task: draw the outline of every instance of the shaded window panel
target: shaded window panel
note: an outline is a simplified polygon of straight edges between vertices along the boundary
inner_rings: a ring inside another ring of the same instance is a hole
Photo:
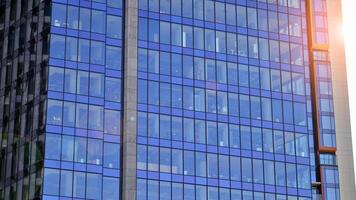
[[[280,53],[279,46],[279,42],[275,40],[270,40],[269,43],[270,51],[269,49],[270,55],[270,61],[275,62],[280,62],[280,56],[279,51]]]
[[[268,17],[269,31],[271,32],[278,33],[278,28],[279,30],[278,23],[278,17],[277,12],[275,12],[269,11],[268,13]]]
[[[159,125],[160,127],[160,138],[165,139],[171,139],[171,121],[170,116],[166,115],[160,115]]]
[[[194,177],[195,173],[195,165],[194,152],[192,151],[184,151],[184,169],[183,174],[186,175],[193,175]]]
[[[74,158],[75,162],[82,163],[86,163],[87,149],[87,139],[85,138],[80,137],[76,137],[75,139],[74,148]]]
[[[222,83],[226,84],[227,83],[227,79],[226,62],[221,61],[217,61],[216,63],[217,77],[217,81],[218,83]]]
[[[229,145],[229,137],[228,124],[224,123],[218,123],[218,145],[220,146],[224,146],[228,147]]]
[[[106,77],[105,80],[105,99],[109,101],[120,102],[121,100],[121,80],[119,79],[108,77]],[[148,86],[144,87],[147,88],[147,87]]]
[[[119,111],[109,110],[105,110],[105,114],[104,129],[104,133],[119,135],[120,133],[121,128],[120,130],[121,115]]]
[[[270,185],[274,185],[275,183],[275,177],[274,162],[272,161],[264,160],[264,183]]]
[[[160,13],[166,14],[170,14],[170,7],[171,1],[169,0],[160,0]]]
[[[210,29],[205,29],[205,50],[207,51],[211,51],[215,52],[216,48],[216,40],[215,31]]]
[[[141,18],[141,16],[138,20],[138,39],[141,40],[147,41],[148,39],[148,33],[147,35],[148,27],[148,20],[145,18]]]
[[[236,181],[240,181],[241,179],[241,166],[240,157],[238,157],[230,156],[230,179]]]
[[[147,180],[145,179],[137,179],[137,200],[146,200],[147,198]]]
[[[193,12],[192,7],[193,9],[192,0],[182,0],[182,7],[183,17],[192,18],[192,14]]]
[[[194,107],[193,100],[194,102],[193,88],[191,87],[184,86],[183,89],[183,108],[189,110],[193,110],[193,105]]]
[[[262,114],[262,119],[267,121],[271,121],[272,119],[272,114],[271,99],[267,98],[261,98]]]
[[[308,135],[302,134],[296,134],[295,137],[296,143],[295,141],[296,147],[296,155],[298,156],[305,157],[309,157],[309,147],[308,149],[309,144],[308,139]]]
[[[60,175],[60,171],[56,169],[53,169],[45,168],[44,173],[43,194],[54,195],[59,195],[59,185]]]
[[[105,34],[106,26],[106,16],[105,12],[101,11],[93,10],[91,10],[92,17],[91,24],[91,31],[94,32],[98,33]]]
[[[65,38],[64,36],[56,35],[52,34],[51,37],[50,51],[51,57],[60,59],[64,59],[65,53]]]
[[[62,109],[63,105],[62,101],[52,100],[48,100],[47,120],[47,123],[50,124],[58,125],[62,125]]]
[[[177,46],[182,46],[182,26],[179,24],[171,24],[172,34],[172,39],[171,44]]]
[[[61,137],[60,135],[52,134],[46,134],[45,153],[46,151],[45,158],[47,159],[60,160],[61,150]]]
[[[170,72],[171,66],[170,68],[171,64],[171,54],[166,52],[160,52],[159,59],[160,57],[160,70],[159,68],[160,74],[169,75],[171,74],[171,70]]]
[[[148,5],[149,11],[156,12],[160,11],[159,10],[159,0],[149,0],[148,3],[149,3]]]
[[[172,15],[181,16],[182,14],[182,0],[174,0],[176,1],[171,1],[171,13]]]
[[[272,68],[271,73],[271,81],[272,91],[277,92],[281,92],[281,74],[280,70],[273,70]]]
[[[96,41],[91,41],[90,56],[90,61],[92,64],[96,64],[103,65],[105,64],[105,52],[106,48],[105,47],[105,43]]]
[[[104,85],[105,83],[104,74],[94,73],[90,73],[89,94],[91,96],[100,97],[104,97],[104,90],[105,86]]]
[[[143,49],[139,48],[138,51],[138,70],[141,71],[147,71],[148,67],[148,53],[147,49]]]
[[[232,4],[225,4],[226,6],[226,24],[233,26],[236,26],[236,6]]]
[[[257,151],[262,151],[263,146],[262,137],[262,132],[260,128],[258,128],[252,127],[252,150]]]
[[[248,53],[248,47],[247,40],[247,36],[243,35],[240,35],[239,33],[238,38],[238,55],[241,56],[247,57]]]
[[[148,52],[148,72],[155,73],[159,73],[159,53],[158,51],[150,50]]]
[[[251,142],[252,144],[251,138],[252,140],[251,136],[251,132],[250,127],[245,126],[241,126],[240,128],[241,132],[240,130],[241,138],[241,148],[247,150],[251,150]]]
[[[89,108],[89,112],[88,127],[89,129],[101,131],[103,130],[103,126],[104,116],[103,107],[99,106],[94,106],[90,105]]]
[[[216,82],[216,65],[215,60],[206,59],[205,62],[205,70],[206,74],[205,75],[205,79],[208,81]],[[198,70],[197,74],[199,72]]]
[[[172,107],[177,108],[182,108],[182,86],[180,85],[172,85],[172,97],[171,95],[172,99],[171,101],[172,103]]]
[[[151,137],[157,138],[159,135],[159,118],[157,114],[149,113],[148,114],[148,136]]]
[[[275,153],[284,154],[285,152],[284,146],[285,148],[284,141],[284,135],[282,131],[273,130],[275,131],[273,131],[274,143],[273,141],[274,145],[274,151]]]
[[[279,162],[275,162],[275,169],[276,181],[276,185],[279,186],[286,186],[286,170],[285,163]]]
[[[91,19],[91,13],[90,9],[82,8],[80,8],[79,25],[79,30],[88,31],[92,30],[91,29],[90,23]]]
[[[102,188],[102,175],[98,174],[87,173],[86,182],[86,198],[92,199],[96,199],[101,200]]]
[[[178,117],[176,117],[172,116],[172,139],[175,140],[182,141],[183,129],[182,118]]]
[[[194,142],[194,120],[193,120],[189,118],[184,118],[183,122],[184,124],[184,138],[183,138],[185,142]]]
[[[61,169],[60,184],[60,195],[63,196],[72,196],[72,191],[73,187],[72,185],[73,173],[72,171],[62,170]]]
[[[229,139],[230,147],[233,148],[240,148],[240,133],[239,126],[237,125],[229,124]]]
[[[287,186],[290,187],[297,187],[297,180],[296,169],[296,165],[294,164],[286,163],[286,168],[287,182]]]
[[[137,145],[137,169],[143,170],[147,170],[147,163],[148,165],[147,158],[147,147],[143,145]]]
[[[159,151],[158,147],[148,146],[147,151],[147,164],[148,162],[147,170],[150,171],[158,171],[159,169]]]
[[[301,37],[302,35],[302,31],[301,18],[299,16],[293,15],[289,15],[289,23],[290,35],[298,37]]]
[[[102,165],[103,148],[103,144],[102,140],[94,139],[88,139],[87,150],[87,160],[88,164],[101,165]]]
[[[77,92],[76,91],[77,72],[76,70],[66,69],[65,68],[64,80],[64,84],[63,82],[64,88],[64,92],[73,93]]]
[[[240,117],[249,118],[250,118],[250,103],[249,96],[245,95],[239,95],[240,105],[239,104],[240,110],[239,108],[240,113]]]
[[[204,18],[204,0],[193,0],[193,7],[194,15],[194,19],[203,20]]]
[[[250,84],[249,84],[251,88],[254,88],[259,89],[260,87],[260,79],[259,74],[260,76],[259,67],[251,66],[249,66],[249,80]]]
[[[117,188],[120,188],[120,182],[118,178],[104,177],[103,178],[103,199],[120,199],[120,189]]]
[[[194,78],[198,80],[204,80],[205,78],[205,68],[204,59],[202,58],[194,57]]]
[[[251,117],[252,119],[256,119],[261,120],[261,104],[260,97],[252,96],[250,98],[251,102],[250,107],[251,105]]]
[[[149,40],[150,42],[154,42],[158,43],[159,41],[159,21],[155,20],[149,20],[148,26],[149,30],[148,34]]]
[[[56,91],[60,92],[63,91],[64,79],[64,68],[52,67],[53,66],[49,67],[48,84],[48,90]]]
[[[208,121],[207,124],[207,143],[208,145],[212,145],[216,146],[217,144],[217,126],[216,122],[214,122]]]
[[[282,83],[282,92],[285,93],[291,93],[292,91],[292,82],[291,73],[286,71],[282,71],[281,73],[282,81],[281,79]]]
[[[206,153],[202,152],[195,152],[195,157],[196,161],[195,159],[196,165],[196,176],[206,177],[207,175],[207,171],[206,167],[207,169]]]
[[[216,51],[217,53],[221,53],[226,54],[226,34],[225,32],[217,31],[216,32],[216,40],[215,38],[216,44]]]
[[[293,156],[297,155],[295,153],[295,142],[294,133],[290,132],[285,132],[285,150],[287,155],[291,155]]]
[[[73,175],[73,197],[81,198],[85,198],[85,193],[86,183],[85,178],[86,174],[83,172],[74,172]]]
[[[262,9],[259,9],[258,12],[258,29],[264,31],[268,31],[268,20],[267,11]]]
[[[74,138],[73,136],[69,136],[63,135],[62,138],[62,148],[61,159],[64,161],[68,161],[72,162],[74,157]]]
[[[215,18],[214,2],[215,1],[209,0],[205,0],[204,4],[205,20],[206,21],[214,22]]]
[[[87,127],[88,121],[87,123],[88,117],[88,105],[84,104],[77,104],[76,109],[76,127],[79,128],[87,128]]]
[[[228,63],[227,71],[228,83],[230,85],[238,85],[238,71],[237,64],[235,63]]]
[[[233,55],[237,55],[237,43],[236,34],[232,33],[227,33],[227,54]]]
[[[171,149],[167,148],[160,148],[159,156],[160,162],[159,160],[160,166],[159,165],[160,172],[168,173],[171,173]]]
[[[77,38],[71,37],[66,37],[66,54],[65,58],[68,60],[77,61],[77,48],[78,42]]]
[[[253,181],[252,174],[252,164],[251,159],[247,158],[242,158],[241,161],[242,177],[242,181],[245,182],[251,182]]]
[[[146,80],[138,79],[138,103],[142,103],[147,104],[148,93],[147,90],[148,84]],[[106,95],[108,95],[107,92]],[[110,91],[112,90],[107,90]]]
[[[195,120],[195,142],[197,143],[206,144],[206,134],[205,136],[206,130],[205,121],[201,120]]]
[[[215,14],[216,12],[215,21],[217,23],[225,24],[225,16],[226,12],[225,7],[226,4],[221,2],[215,2]]]
[[[217,154],[209,154],[208,152],[207,157],[207,172],[208,178],[218,178],[218,163]]]
[[[193,48],[193,28],[190,26],[185,26],[184,24],[183,28],[182,37],[182,46],[184,47]],[[200,38],[199,41],[196,41],[195,39],[197,39],[199,38],[195,36],[196,33],[194,28],[194,31],[194,47],[202,46],[200,45],[203,44],[198,42],[200,41],[204,38]],[[198,32],[201,33],[203,32]],[[200,49],[202,49],[201,47]]]
[[[54,3],[52,5],[52,15],[51,24],[54,26],[60,27],[64,27],[65,28],[67,26],[66,19],[67,8],[66,5]]]
[[[204,50],[204,29],[200,28],[194,27],[194,47],[195,49]],[[215,47],[212,49],[215,50]]]
[[[294,103],[294,122],[296,125],[305,126],[306,126],[306,119],[307,121],[306,112],[306,105],[302,103]]]
[[[266,68],[260,68],[260,75],[261,89],[265,90],[269,90],[271,89],[270,76],[270,70]]]
[[[284,34],[288,35],[289,33],[289,27],[288,18],[288,14],[282,13],[280,12],[278,13],[279,17],[279,32],[280,34]]]
[[[246,7],[242,6],[237,6],[237,25],[241,27],[246,27],[247,23]]]
[[[148,103],[152,105],[158,105],[159,103],[159,84],[158,82],[150,81],[148,83]]]
[[[148,126],[147,124],[148,120],[147,117],[147,113],[142,112],[138,112],[137,123],[137,134],[141,136],[147,136],[148,130],[147,131]]]
[[[122,17],[109,15],[107,17],[107,26],[106,35],[113,38],[120,39],[122,38]]]
[[[160,105],[163,106],[167,106],[167,107],[171,106],[171,90],[170,86],[172,85],[165,83],[160,83]]]
[[[249,57],[254,58],[259,58],[259,54],[258,49],[259,51],[258,43],[258,39],[257,37],[253,37],[249,36],[248,39],[248,51]]]
[[[274,148],[273,137],[272,130],[268,129],[263,129],[263,149],[266,153],[267,152],[273,153],[274,152]]]
[[[290,50],[289,43],[285,42],[280,42],[280,55],[281,59],[280,57],[282,63],[286,63],[289,64],[290,62]]]
[[[202,186],[198,185],[196,187],[196,192],[195,199],[207,199],[207,197],[206,186]]]
[[[245,87],[249,87],[249,66],[245,65],[239,64],[238,68],[239,70],[239,79],[238,77],[239,82],[239,86]]]
[[[107,5],[111,7],[118,8],[122,8],[123,1],[121,0],[107,0]]]
[[[294,119],[293,118],[293,105],[291,101],[283,101],[283,111],[284,123],[293,124]]]
[[[290,45],[291,51],[290,49],[291,57],[291,64],[298,65],[303,65],[303,49],[301,45],[291,43]]]
[[[183,77],[186,78],[193,79],[193,74],[194,70],[192,69],[194,69],[193,58],[194,57],[190,56],[183,55]]]
[[[256,9],[252,8],[249,8],[248,6],[247,11],[247,16],[248,24],[248,28],[253,29],[257,29],[257,13]]]
[[[267,39],[259,38],[259,55],[260,59],[265,60],[269,60],[269,44]]]
[[[280,100],[274,99],[272,100],[273,116],[273,121],[276,122],[281,123],[283,122],[283,118],[282,101]]]
[[[297,165],[297,172],[298,184],[298,188],[309,189],[311,188],[310,179],[310,170],[309,166],[305,165]]]
[[[171,200],[171,183],[169,182],[165,182],[161,181],[160,184],[160,200]]]
[[[175,158],[173,159],[172,160],[172,173],[175,174],[183,174],[183,155],[182,150],[174,149],[172,149],[172,158]]]
[[[118,47],[108,46],[106,46],[106,67],[110,69],[121,70],[122,66],[122,49]]]
[[[216,99],[216,91],[212,90],[206,90],[206,107],[207,105],[206,111],[212,113],[216,113],[217,111],[216,102],[217,104]]]
[[[254,159],[252,160],[253,164],[253,182],[256,183],[263,184],[264,182],[264,175],[263,170],[260,169],[263,169],[263,161],[259,159]]]
[[[90,49],[89,40],[81,39],[79,39],[78,52],[78,61],[86,63],[89,63]]]
[[[167,44],[169,45],[171,42],[171,38],[170,23],[166,22],[160,21],[159,27],[160,31],[160,36],[159,34],[160,42],[160,43]]]

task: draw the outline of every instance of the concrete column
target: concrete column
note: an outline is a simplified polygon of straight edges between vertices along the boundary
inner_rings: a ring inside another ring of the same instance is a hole
[[[122,183],[122,200],[136,200],[136,138],[137,106],[137,50],[138,8],[138,0],[125,0],[125,20],[124,59],[124,77],[123,81],[124,85],[123,95],[123,121],[122,144]]]
[[[352,144],[350,118],[350,114],[348,96],[347,76],[346,67],[344,41],[342,35],[342,19],[341,0],[327,0],[328,15],[329,37],[329,47],[332,76],[334,109],[336,131],[337,153],[340,183],[340,191],[341,199],[347,200],[356,198],[354,170]]]

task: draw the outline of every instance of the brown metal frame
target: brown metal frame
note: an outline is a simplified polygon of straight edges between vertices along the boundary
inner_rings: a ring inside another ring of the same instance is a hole
[[[318,44],[315,40],[314,36],[315,32],[314,33],[313,14],[313,0],[306,0],[306,8],[307,26],[308,48],[309,52],[310,72],[311,95],[311,99],[313,116],[314,143],[316,154],[317,179],[320,182],[319,189],[321,193],[322,199],[325,199],[325,192],[323,188],[324,183],[323,182],[323,169],[320,164],[320,154],[325,153],[331,154],[335,154],[337,149],[332,147],[326,147],[321,145],[320,121],[319,112],[319,99],[318,90],[317,73],[316,64],[314,60],[314,51],[322,51],[329,52],[329,44]]]

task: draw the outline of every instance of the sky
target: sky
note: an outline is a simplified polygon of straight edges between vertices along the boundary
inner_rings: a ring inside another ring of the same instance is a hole
[[[354,162],[354,166],[356,166],[356,88],[355,90],[356,82],[356,42],[356,0],[342,0],[343,18],[343,30],[345,42],[346,54],[347,70],[348,76],[349,98],[351,118],[352,133]]]

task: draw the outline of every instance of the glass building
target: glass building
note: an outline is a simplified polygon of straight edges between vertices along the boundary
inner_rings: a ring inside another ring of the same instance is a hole
[[[334,0],[0,0],[0,126],[1,130],[0,199],[25,199],[63,200],[76,199],[117,200],[319,200],[353,199],[356,194],[354,178],[348,103],[347,92],[345,64],[342,39],[338,39],[334,26],[341,23],[340,1]]]

